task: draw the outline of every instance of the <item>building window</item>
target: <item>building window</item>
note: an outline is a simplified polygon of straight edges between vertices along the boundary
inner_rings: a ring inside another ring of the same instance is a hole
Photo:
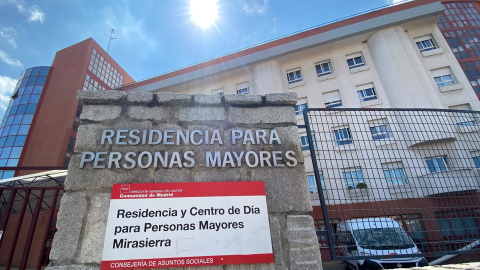
[[[444,239],[453,240],[457,238],[464,239],[470,239],[474,238],[477,239],[480,235],[480,218],[479,220],[480,213],[479,209],[469,209],[467,210],[459,210],[440,212],[435,213],[436,220],[440,229],[440,231]]]
[[[434,70],[431,71],[435,81],[438,87],[450,85],[455,84],[456,82],[451,72],[450,68],[446,67],[444,68],[442,68]]]
[[[363,102],[377,99],[378,98],[377,95],[375,88],[373,85],[374,84],[366,84],[368,85],[357,86],[357,94],[360,100],[360,102]]]
[[[421,53],[422,52],[437,49],[437,47],[432,37],[430,36],[426,36],[424,37],[416,38],[415,41]]]
[[[341,93],[337,90],[335,91],[330,92],[326,93],[323,93],[323,97],[325,106],[327,108],[331,108],[338,107],[342,106],[342,100],[340,94]]]
[[[213,89],[212,94],[216,95],[215,94],[222,96],[224,95],[224,93],[223,88],[218,89],[214,90]]]
[[[480,169],[480,151],[475,151],[471,152],[473,163],[474,161],[475,167],[476,169]]]
[[[387,119],[379,119],[381,120],[372,121],[370,126],[370,130],[372,137],[373,140],[377,140],[390,138],[391,137],[391,133],[389,125],[387,121]]]
[[[475,116],[476,115],[472,113],[462,112],[455,112],[453,115],[454,120],[457,126],[461,127],[472,126],[476,124],[477,122]],[[461,110],[470,111],[472,110],[470,105],[468,104],[459,104],[461,105],[449,106],[449,109],[454,110]]]
[[[448,170],[446,158],[447,157],[443,156],[441,157],[434,157],[425,159],[425,161],[429,170],[430,173],[433,173],[446,171]]]
[[[386,163],[382,164],[382,167],[385,178],[388,185],[404,185],[409,183],[402,162],[393,162],[391,163]]]
[[[295,113],[296,115],[300,115],[303,114],[303,110],[308,108],[308,106],[307,99],[305,98],[301,98],[303,99],[299,99],[296,106],[294,107]]]
[[[300,136],[301,144],[302,151],[306,151],[310,149],[309,146],[309,142],[307,136]],[[317,149],[315,137],[312,134],[312,140],[314,144],[313,147],[315,150]]]
[[[307,180],[310,194],[311,193],[318,193],[317,183],[316,182],[315,175],[307,175]],[[322,186],[322,189],[325,190],[325,186],[323,174],[321,173],[319,174],[320,178],[320,182]]]
[[[244,82],[246,83],[237,84],[236,86],[237,94],[249,94],[249,87],[248,82]]]
[[[347,62],[349,69],[357,68],[358,67],[365,66],[365,62],[362,53],[356,53],[347,56]]]
[[[301,70],[299,67],[298,69],[287,71],[287,76],[288,82],[289,84],[298,82],[302,80],[302,77]]]
[[[317,74],[318,77],[330,74],[332,73],[331,63],[330,60],[327,61],[315,64],[315,67]]]
[[[342,128],[334,129],[333,132],[335,143],[335,145],[339,146],[340,145],[344,145],[353,143],[353,141],[349,127],[344,127]]]
[[[348,169],[346,170],[342,173],[345,184],[346,189],[356,189],[360,183],[365,184],[364,181],[363,174],[361,168],[354,168],[352,169]]]

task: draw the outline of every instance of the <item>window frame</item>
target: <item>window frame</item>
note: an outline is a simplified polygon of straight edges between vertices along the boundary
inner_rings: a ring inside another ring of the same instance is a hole
[[[302,135],[304,136],[300,136],[301,147],[302,151],[307,151],[311,148],[310,147],[307,135]],[[312,140],[314,144],[313,146],[315,151],[317,149],[316,140],[314,135],[312,135]]]
[[[387,185],[391,186],[408,185],[409,181],[402,161],[395,161],[397,162],[382,163],[382,169]],[[397,175],[397,171],[401,173],[401,176]],[[391,176],[387,175],[387,171]]]
[[[304,109],[308,109],[308,103],[306,102],[304,103],[298,104],[294,106],[295,114],[298,115],[302,115]]]
[[[433,157],[425,158],[425,162],[427,166],[429,173],[437,173],[447,171],[449,171],[449,168],[447,160],[447,156],[437,156]],[[437,162],[442,161],[443,163],[443,167]],[[430,164],[433,166],[429,166],[429,161],[433,163]],[[434,170],[431,169],[433,168]]]
[[[457,82],[456,78],[453,73],[450,67],[444,67],[440,68],[431,70],[432,76],[438,88],[445,86],[456,84]]]
[[[364,58],[363,53],[359,52],[357,53],[351,54],[346,56],[347,58],[346,57],[347,66],[350,68],[348,69],[353,69],[367,65],[366,64],[366,62]],[[351,64],[348,62],[350,61],[354,62]]]
[[[354,168],[344,169],[342,172],[342,177],[344,181],[345,188],[348,190],[349,189],[357,189],[358,184],[363,183],[365,184],[365,179],[363,175],[363,171],[362,171],[361,167],[356,167]],[[347,181],[347,175],[350,175],[351,180],[353,181]],[[352,174],[355,173],[355,176]],[[351,188],[348,187],[353,187]]]
[[[333,73],[332,65],[330,60],[319,62],[314,64],[317,75],[317,77],[319,77],[331,74]],[[327,64],[329,70],[328,71],[324,71],[323,65]],[[319,68],[322,71],[320,72],[319,73]],[[318,69],[317,67],[318,65]]]
[[[372,140],[379,140],[388,139],[392,138],[392,134],[391,131],[390,126],[386,118],[382,118],[382,119],[375,120],[370,122],[369,128],[371,136],[372,136]],[[385,127],[383,131],[380,127]],[[380,132],[379,129],[379,127],[380,128]],[[375,135],[374,133],[375,130]]]
[[[425,36],[417,38],[415,40],[416,45],[420,52],[424,52],[434,50],[439,48],[434,38],[430,35],[426,36]],[[432,44],[429,46],[425,46],[429,41]]]
[[[369,84],[367,85],[357,86],[357,95],[360,101],[360,102],[364,102],[378,99],[378,95],[374,85],[373,84]],[[371,90],[372,94],[373,95],[367,95],[367,91],[368,91]]]
[[[339,107],[343,106],[343,103],[341,95],[339,90],[335,90],[333,91],[327,92],[322,94],[323,100],[324,100],[324,104],[326,108],[332,108]],[[335,94],[336,97],[338,94],[338,100],[332,100],[335,98],[332,98]],[[325,100],[331,100],[333,101],[329,101],[325,102]]]
[[[341,127],[337,127],[333,129],[332,128],[333,139],[334,137],[335,146],[340,146],[349,144],[353,144],[353,139],[350,127],[348,126],[343,126]],[[343,133],[344,130],[347,133]],[[348,135],[344,137],[343,135]]]
[[[299,82],[303,80],[303,76],[301,70],[301,68],[294,68],[296,69],[287,70],[286,73],[288,84],[291,84]],[[289,76],[292,74],[294,76]]]

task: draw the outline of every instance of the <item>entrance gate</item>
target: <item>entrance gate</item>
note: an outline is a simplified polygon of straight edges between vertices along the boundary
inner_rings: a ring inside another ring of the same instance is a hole
[[[321,207],[313,211],[315,219],[324,219],[329,248],[333,260],[345,260],[345,253],[348,243],[340,237],[337,222],[363,218],[391,218],[397,221],[414,241],[424,257],[480,252],[480,111],[397,109],[304,109],[306,133],[302,146],[308,143]],[[357,254],[349,259],[360,259],[393,257],[418,257],[418,254],[403,254],[399,251],[386,255]],[[383,242],[368,243],[368,238],[363,244],[378,249],[391,245],[392,240],[384,236]],[[391,246],[388,250],[400,250],[398,246]]]
[[[23,177],[1,180],[0,187],[0,269],[40,269],[48,264],[48,258],[53,237],[56,230],[56,215],[59,208],[61,196],[64,193],[63,182],[67,171],[51,171],[46,173],[33,174]]]

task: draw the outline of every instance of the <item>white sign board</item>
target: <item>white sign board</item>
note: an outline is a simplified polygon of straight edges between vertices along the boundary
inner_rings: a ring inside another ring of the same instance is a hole
[[[101,269],[121,269],[179,267],[273,262],[273,257],[264,184],[263,182],[202,182],[200,183],[163,183],[141,184],[117,184],[113,185],[102,259]]]

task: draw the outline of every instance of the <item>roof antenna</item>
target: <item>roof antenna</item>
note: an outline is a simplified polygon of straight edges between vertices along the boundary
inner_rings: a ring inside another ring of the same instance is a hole
[[[110,30],[110,36],[107,49],[107,53],[108,53],[110,46],[111,41],[117,38],[114,37],[115,31],[114,27],[113,29],[112,27]]]

